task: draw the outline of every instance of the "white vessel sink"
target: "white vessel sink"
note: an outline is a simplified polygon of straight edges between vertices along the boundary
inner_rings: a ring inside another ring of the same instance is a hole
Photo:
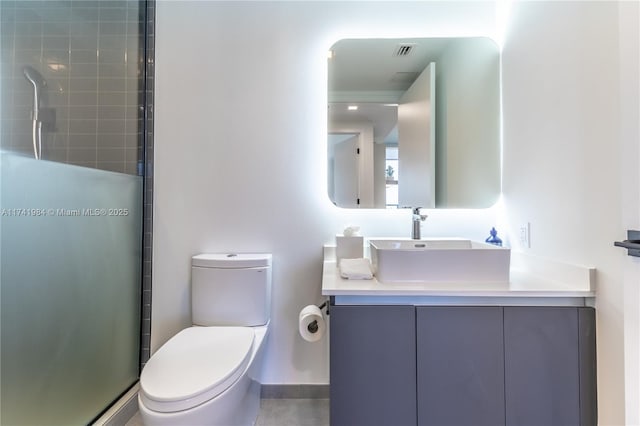
[[[370,240],[370,250],[372,263],[377,280],[383,283],[405,282],[428,283],[443,283],[498,282],[509,283],[510,249],[460,238],[414,240],[408,239],[388,239]]]

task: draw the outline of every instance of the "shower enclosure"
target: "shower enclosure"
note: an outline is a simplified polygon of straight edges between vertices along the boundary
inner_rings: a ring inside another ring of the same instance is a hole
[[[148,64],[153,62],[148,54],[151,2],[135,0],[64,0],[24,1],[0,0],[1,83],[0,88],[0,252],[1,400],[0,422],[9,425],[67,425],[91,423],[136,382],[148,349],[150,289],[142,286],[151,258],[144,255],[150,235],[149,195],[149,119]]]

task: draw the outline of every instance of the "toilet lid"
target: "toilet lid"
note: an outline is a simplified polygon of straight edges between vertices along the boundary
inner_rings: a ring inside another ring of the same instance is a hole
[[[208,401],[224,391],[241,376],[251,357],[251,350],[254,338],[254,331],[247,327],[190,327],[180,332],[172,338],[155,353],[146,364],[140,377],[141,396],[147,407],[155,411],[168,412],[184,410]]]

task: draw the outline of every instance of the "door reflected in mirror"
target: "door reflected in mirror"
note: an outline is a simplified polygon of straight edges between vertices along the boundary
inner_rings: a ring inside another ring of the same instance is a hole
[[[396,208],[400,207],[485,208],[496,202],[500,192],[500,53],[497,45],[489,38],[347,39],[339,41],[332,46],[328,61],[328,195],[335,205],[347,208]]]

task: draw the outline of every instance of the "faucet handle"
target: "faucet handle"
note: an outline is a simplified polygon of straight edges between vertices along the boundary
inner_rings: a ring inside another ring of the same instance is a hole
[[[413,209],[413,220],[416,221],[425,221],[428,216],[429,215],[424,214],[420,214],[420,207],[418,207]]]

